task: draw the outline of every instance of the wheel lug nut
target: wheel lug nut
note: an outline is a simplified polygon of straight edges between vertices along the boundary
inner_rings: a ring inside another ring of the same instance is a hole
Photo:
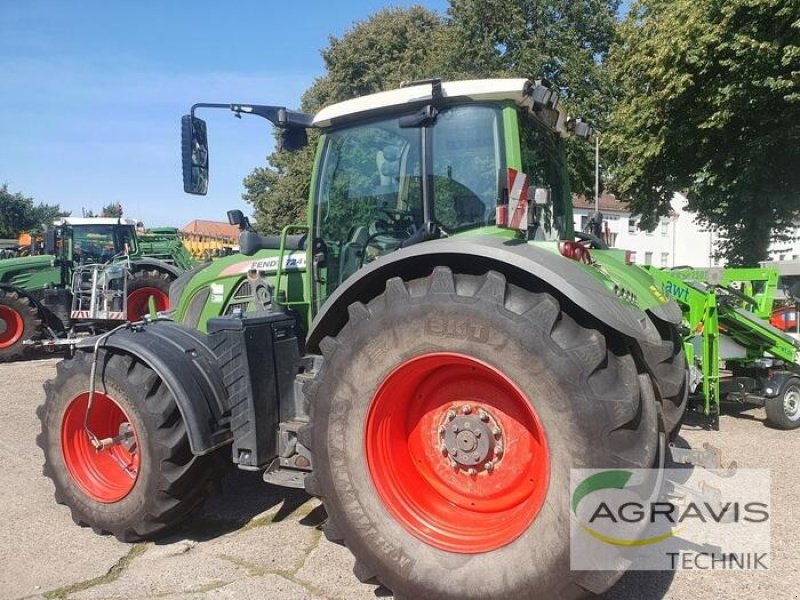
[[[477,452],[472,455],[472,459],[477,462],[481,459],[480,453]]]
[[[451,421],[457,416],[455,411],[451,409],[447,413],[447,419]]]
[[[498,427],[494,427],[492,430],[492,432],[495,438],[499,439],[501,436],[501,431]]]
[[[491,462],[487,462],[484,464],[484,468],[487,472],[491,472],[492,471],[494,467],[494,463],[490,461]]]
[[[463,414],[469,414],[472,412],[472,408],[471,406],[467,404],[462,407],[462,410]]]
[[[443,455],[446,456],[448,455],[448,448],[446,447],[447,446],[443,444],[440,446],[440,450]]]
[[[469,474],[467,475],[473,476],[477,474],[477,473],[476,469],[472,468],[469,468],[467,472]]]
[[[499,457],[503,455],[504,451],[504,448],[502,444],[497,444],[494,449],[495,455]]]
[[[446,427],[443,425],[441,425],[438,431],[440,435],[445,435],[446,433]]]
[[[458,455],[458,451],[457,448],[452,447],[450,448],[449,449],[449,454],[454,457]]]
[[[480,430],[476,430],[474,433],[474,434],[476,438],[480,438],[482,435],[481,431]]]
[[[460,430],[459,426],[457,424],[453,424],[451,428],[452,432],[457,434]]]
[[[489,422],[489,415],[485,410],[481,409],[479,409],[479,416],[482,422]]]

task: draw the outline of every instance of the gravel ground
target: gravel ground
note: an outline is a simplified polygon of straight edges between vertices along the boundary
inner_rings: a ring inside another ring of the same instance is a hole
[[[170,598],[373,599],[389,595],[383,588],[359,584],[352,574],[353,558],[345,548],[326,542],[318,527],[325,514],[315,501],[298,492],[265,485],[257,474],[233,472],[225,479],[221,492],[175,536],[157,543],[129,545],[73,525],[68,509],[53,502],[51,483],[41,475],[41,454],[34,442],[39,426],[34,410],[43,400],[42,382],[54,375],[56,358],[0,365],[0,515],[4,523],[0,531],[0,598],[68,598],[79,600],[125,598]],[[763,426],[763,411],[755,409],[722,419],[719,433],[688,426],[681,436],[695,448],[707,441],[722,450],[725,457],[737,460],[741,467],[768,468],[772,470],[772,568],[766,572],[709,572],[693,571],[628,573],[605,597],[609,600],[738,598],[777,599],[800,598],[800,559],[795,553],[800,514],[795,507],[800,490],[796,469],[800,448],[800,432],[780,432]]]

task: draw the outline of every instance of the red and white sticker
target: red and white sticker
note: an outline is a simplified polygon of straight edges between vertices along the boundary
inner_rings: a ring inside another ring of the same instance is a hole
[[[527,183],[528,179],[527,175],[512,168],[508,168],[508,187],[509,191],[508,214],[508,227],[523,230],[527,230],[528,226],[528,187]]]

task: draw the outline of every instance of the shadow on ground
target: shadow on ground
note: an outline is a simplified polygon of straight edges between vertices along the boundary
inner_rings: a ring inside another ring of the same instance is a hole
[[[170,535],[158,541],[159,544],[168,544],[180,539],[188,539],[196,541],[206,541],[239,530],[252,524],[254,519],[270,510],[269,515],[262,518],[274,522],[280,522],[296,512],[312,499],[302,490],[276,486],[265,483],[260,473],[242,471],[231,467],[223,478],[220,488],[175,531]],[[318,527],[324,522],[326,515],[323,506],[317,506],[305,512],[299,521],[303,526]]]

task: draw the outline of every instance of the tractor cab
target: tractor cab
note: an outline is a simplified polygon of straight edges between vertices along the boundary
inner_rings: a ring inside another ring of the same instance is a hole
[[[46,253],[54,255],[74,264],[100,264],[107,263],[117,257],[136,253],[137,249],[135,229],[136,221],[132,219],[114,218],[81,218],[65,217],[55,222],[53,226],[46,234]]]
[[[510,240],[549,242],[574,239],[571,198],[561,138],[573,133],[588,138],[592,130],[579,119],[569,119],[547,80],[508,79],[444,82],[437,79],[412,82],[401,88],[335,104],[312,116],[268,106],[231,104],[198,104],[182,119],[184,188],[188,193],[205,194],[209,182],[207,127],[194,113],[198,108],[228,108],[238,115],[252,114],[269,119],[281,132],[282,143],[300,137],[292,132],[313,127],[321,132],[311,184],[307,224],[290,227],[307,235],[313,243],[306,245],[303,260],[313,272],[303,285],[302,298],[295,294],[286,302],[302,311],[307,324],[344,281],[375,261],[421,242],[478,235]],[[262,245],[240,244],[246,256],[261,251],[273,258],[277,250],[291,246],[267,240]],[[235,296],[235,284],[218,281],[225,288],[222,297]],[[268,283],[276,289],[283,285],[281,268]],[[215,313],[194,307],[193,316]],[[288,256],[282,255],[275,263],[282,266]],[[203,328],[203,320],[190,322]]]

